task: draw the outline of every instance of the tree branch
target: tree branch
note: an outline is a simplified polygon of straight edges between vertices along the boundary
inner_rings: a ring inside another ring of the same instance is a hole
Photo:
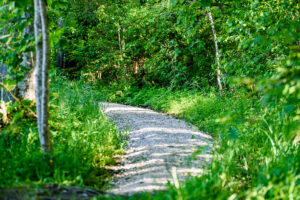
[[[37,115],[26,105],[22,104],[21,100],[16,97],[2,82],[0,82],[0,86],[2,86],[5,90],[6,91],[10,94],[13,98],[14,99],[23,106],[35,117],[37,117]]]

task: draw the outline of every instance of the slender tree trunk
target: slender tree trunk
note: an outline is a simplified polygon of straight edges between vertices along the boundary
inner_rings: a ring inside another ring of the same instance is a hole
[[[65,67],[65,56],[60,46],[57,51],[57,65],[60,69],[64,69]],[[59,18],[58,21],[58,27],[61,28],[64,26],[64,22],[63,18]]]
[[[125,38],[124,34],[125,30],[124,28],[125,27],[121,28],[122,35],[121,39],[122,53],[122,57],[123,67],[124,75],[126,75],[128,73],[126,63],[125,65],[124,59],[125,61],[125,55],[126,57],[125,52]],[[125,80],[126,82],[126,77],[128,76],[125,76]]]
[[[125,46],[124,31],[124,27],[123,29],[119,20],[118,22],[118,39],[119,45],[120,57],[120,61],[122,62],[120,62],[122,66],[119,66],[122,68],[124,80],[126,81],[126,67],[124,63],[125,53]]]
[[[48,82],[49,54],[49,44],[48,25],[46,9],[46,4],[45,0],[34,0],[35,12],[34,28],[35,32],[36,52],[36,96],[37,118],[39,134],[42,152],[47,153],[53,151],[52,138],[49,130],[48,119],[49,115],[48,102],[49,86]]]
[[[215,30],[213,18],[209,7],[208,10],[208,15],[210,22],[212,30],[213,36],[215,47],[216,62],[217,66],[217,81],[219,88],[219,93],[221,97],[222,95],[222,89],[223,91],[221,80],[221,73],[220,68],[219,53],[217,39],[216,33]]]
[[[119,21],[118,24],[118,38],[119,46],[120,56],[120,60],[123,61],[123,54],[122,50],[123,50],[122,46],[121,31],[121,26]]]

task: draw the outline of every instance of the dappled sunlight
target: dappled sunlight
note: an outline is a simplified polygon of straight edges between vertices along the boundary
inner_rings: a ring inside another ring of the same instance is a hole
[[[126,113],[134,112],[135,114],[136,112],[143,113],[150,113],[146,110],[141,108],[136,108],[136,109],[132,107],[125,107],[122,105],[118,106],[117,104],[113,107],[107,107],[108,104],[106,103],[102,103],[98,104],[103,108],[104,108],[106,113],[114,111],[117,112],[122,112],[126,111]],[[159,113],[151,113],[155,115],[159,115]]]
[[[212,157],[210,153],[212,148],[212,137],[202,132],[195,131],[193,127],[181,120],[175,119],[167,115],[154,112],[152,110],[110,103],[100,103],[100,108],[106,112],[109,117],[113,119],[119,128],[128,131],[129,142],[129,146],[124,156],[120,165],[109,168],[115,173],[111,191],[118,194],[128,194],[145,191],[161,190],[165,188],[167,182],[174,182],[171,170],[175,166],[177,170],[177,177],[181,182],[191,175],[194,176],[200,176],[211,161]]]
[[[209,135],[203,134],[203,133],[186,129],[176,129],[172,128],[156,127],[146,127],[148,128],[144,128],[131,132],[134,134],[142,134],[146,132],[148,133],[155,132],[162,132],[170,134],[183,134],[198,135],[205,138],[209,139],[213,138]]]
[[[169,105],[168,113],[177,115],[184,111],[190,107],[192,107],[198,103],[199,99],[199,97],[195,96],[190,96],[186,97],[186,96],[178,99],[172,100],[170,100]]]
[[[180,98],[172,99],[167,101],[168,108],[164,110],[169,114],[185,118],[188,121],[193,121],[193,119],[204,119],[209,117],[215,115],[220,112],[220,108],[219,104],[218,97],[211,93],[206,95],[208,96],[204,96],[200,94],[182,93]],[[229,106],[231,105],[226,105]]]

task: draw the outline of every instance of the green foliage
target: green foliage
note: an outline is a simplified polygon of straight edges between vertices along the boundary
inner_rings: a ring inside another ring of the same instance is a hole
[[[228,83],[234,85],[233,79],[237,77],[241,78],[253,78],[254,80],[258,80],[270,77],[276,70],[275,63],[282,61],[288,56],[290,46],[296,44],[299,37],[299,20],[296,19],[299,14],[297,9],[298,5],[293,0],[287,1],[249,1],[236,2],[226,9],[226,15],[224,15],[223,23],[220,21],[220,42],[222,46],[222,50],[223,54],[221,62],[225,69],[225,75],[227,78]]]
[[[2,129],[0,135],[0,187],[4,187],[35,182],[39,183],[52,182],[67,185],[74,185],[103,186],[108,175],[103,166],[115,164],[114,155],[122,153],[122,143],[120,135],[99,109],[98,102],[103,97],[92,85],[88,85],[81,82],[68,82],[66,79],[56,78],[51,80],[56,84],[51,84],[52,92],[50,106],[50,128],[54,141],[54,155],[50,157],[41,153],[36,122],[34,118],[24,114],[26,110],[21,110],[16,103],[9,107],[9,113],[13,112],[11,123]]]
[[[101,73],[104,81],[133,81],[140,85],[152,83],[163,85],[171,85],[175,87],[179,84],[197,82],[201,75],[205,83],[214,80],[208,76],[213,72],[210,66],[213,59],[213,42],[204,38],[210,37],[210,28],[205,21],[198,20],[203,13],[198,12],[187,18],[183,15],[191,10],[186,10],[175,12],[169,10],[166,2],[156,3],[145,3],[142,7],[138,1],[112,3],[109,1],[100,2],[92,1],[77,1],[69,4],[69,7],[59,13],[66,18],[65,26],[63,36],[59,43],[65,53],[67,61],[65,70],[67,75],[73,76],[80,76],[79,70],[93,72],[97,71]],[[193,22],[189,23],[192,18],[198,22]],[[51,20],[57,21],[57,16]],[[72,12],[68,12],[71,8]],[[184,20],[184,24],[180,23]]]
[[[289,53],[290,45],[296,45],[299,34],[298,5],[293,0],[285,1],[256,1],[252,0],[242,1],[146,1],[119,1],[115,2],[107,1],[99,2],[82,0],[71,3],[62,13],[67,19],[65,30],[60,43],[64,50],[67,60],[66,72],[80,76],[79,70],[101,73],[101,79],[110,83],[115,81],[128,82],[133,82],[139,87],[144,85],[169,86],[173,88],[185,87],[204,88],[216,85],[215,76],[216,72],[213,37],[207,14],[207,7],[210,7],[215,23],[216,32],[220,50],[220,59],[223,83],[227,89],[236,89],[244,86],[235,78],[242,78],[253,79],[254,85],[262,79],[271,77],[276,71],[274,63],[284,60]],[[71,9],[72,13],[66,12]]]
[[[22,54],[26,52],[32,52],[34,44],[33,43],[34,38],[33,35],[29,34],[26,36],[22,35],[25,28],[26,27],[33,22],[33,18],[28,18],[24,17],[23,13],[25,12],[33,14],[33,8],[31,7],[26,8],[26,6],[30,5],[28,1],[24,1],[21,6],[20,1],[15,2],[11,1],[7,2],[5,1],[0,3],[0,7],[1,11],[0,16],[0,36],[1,34],[0,43],[1,47],[0,60],[0,65],[6,64],[8,68],[8,79],[6,79],[6,85],[14,85],[24,79],[24,72],[28,72],[30,70],[24,66],[22,62]]]

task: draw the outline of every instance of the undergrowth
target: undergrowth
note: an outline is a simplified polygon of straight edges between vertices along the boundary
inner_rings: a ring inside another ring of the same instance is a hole
[[[107,88],[101,89],[106,93],[108,101],[123,103],[139,106],[146,106],[186,120],[192,123],[202,130],[212,135],[215,140],[215,148],[210,172],[200,177],[194,177],[185,182],[182,182],[180,188],[170,186],[167,192],[160,193],[155,195],[145,194],[133,196],[132,199],[256,199],[299,199],[300,187],[300,158],[299,143],[296,138],[298,122],[293,109],[287,110],[287,106],[279,102],[275,105],[266,104],[260,96],[247,96],[242,93],[228,94],[224,97],[219,97],[215,91],[206,93],[193,90],[170,90],[163,88],[153,88],[147,87],[140,89],[130,86],[125,87]]]
[[[106,117],[99,109],[98,103],[104,96],[91,85],[78,81],[71,82],[59,77],[52,80],[51,84],[50,117],[49,123],[54,142],[54,152],[53,156],[45,155],[41,153],[37,128],[36,119],[20,109],[17,101],[12,105],[8,105],[11,122],[1,129],[0,138],[0,187],[13,187],[26,184],[54,183],[66,185],[76,185],[96,187],[98,188],[103,186],[108,175],[103,166],[115,164],[114,155],[122,153],[122,140],[114,125],[108,121]]]

